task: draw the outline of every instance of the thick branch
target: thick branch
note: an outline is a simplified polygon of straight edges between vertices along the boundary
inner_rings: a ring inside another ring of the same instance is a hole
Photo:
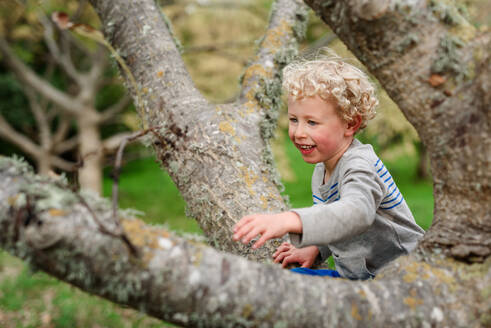
[[[316,278],[293,274],[276,266],[253,263],[239,257],[218,252],[210,247],[175,237],[162,229],[149,227],[121,212],[121,225],[127,238],[138,255],[133,255],[113,218],[110,204],[97,198],[72,194],[63,182],[33,176],[25,165],[5,158],[0,158],[0,245],[14,255],[21,256],[34,266],[87,291],[146,312],[161,319],[185,326],[224,327],[274,326],[289,327],[327,327],[334,326],[357,327],[400,327],[443,326],[461,327],[476,326],[485,314],[479,289],[489,283],[485,265],[472,271],[478,279],[471,279],[465,265],[420,262],[414,257],[402,258],[375,281],[357,282],[341,279]]]
[[[132,92],[135,104],[139,108],[145,107],[145,113],[142,120],[150,126],[159,125],[161,120],[157,118],[159,112],[163,110],[172,111],[173,106],[186,104],[190,107],[197,103],[207,103],[194,86],[177,49],[173,36],[160,9],[156,5],[154,1],[141,1],[137,2],[120,0],[114,1],[93,0],[91,2],[102,21],[105,36],[125,61],[138,84],[137,90],[131,82],[127,84]],[[160,89],[159,97],[144,97],[148,93],[154,93],[157,85],[166,87]],[[122,70],[123,76],[128,74]]]

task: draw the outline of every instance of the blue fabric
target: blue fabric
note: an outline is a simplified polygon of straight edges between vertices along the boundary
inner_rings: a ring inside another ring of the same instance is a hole
[[[302,268],[301,267],[297,268],[289,269],[293,272],[301,274],[319,276],[328,276],[337,278],[342,276],[335,270],[325,269],[316,269]]]

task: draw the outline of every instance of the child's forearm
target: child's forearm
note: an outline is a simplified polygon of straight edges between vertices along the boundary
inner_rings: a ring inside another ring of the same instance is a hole
[[[282,213],[285,215],[285,223],[287,227],[287,232],[300,234],[301,232],[302,234],[302,222],[299,215],[296,212],[290,211]]]

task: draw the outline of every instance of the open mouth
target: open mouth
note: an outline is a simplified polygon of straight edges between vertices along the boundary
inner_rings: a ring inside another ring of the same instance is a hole
[[[316,146],[314,145],[303,145],[297,144],[297,147],[303,155],[309,154],[313,152]]]

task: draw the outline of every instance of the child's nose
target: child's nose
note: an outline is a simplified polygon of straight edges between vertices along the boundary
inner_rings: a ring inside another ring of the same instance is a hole
[[[295,132],[294,134],[296,138],[301,138],[306,136],[305,129],[305,128],[302,124],[298,124],[295,130]]]

